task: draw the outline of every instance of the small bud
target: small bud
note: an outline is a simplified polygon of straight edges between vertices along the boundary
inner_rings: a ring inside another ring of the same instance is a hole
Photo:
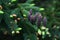
[[[8,4],[11,5],[10,1]]]
[[[1,10],[0,9],[0,14],[4,14],[5,13]]]
[[[47,18],[45,16],[43,19],[43,24],[46,28],[47,21]]]
[[[16,2],[18,0],[11,0],[11,2]]]
[[[2,6],[0,4],[0,10],[2,10]]]
[[[42,31],[42,36],[46,35],[45,34],[45,31]]]
[[[15,23],[17,23],[17,20],[15,20]]]
[[[12,14],[13,20],[17,19],[17,15],[16,14]]]
[[[45,9],[44,8],[40,8],[40,11],[44,11]]]
[[[21,32],[17,31],[15,32],[18,34]]]
[[[27,15],[23,14],[24,17],[27,17],[25,16]]]
[[[13,17],[16,17],[18,15],[14,14],[13,13]]]
[[[12,34],[16,33],[14,32],[16,31],[12,31]]]
[[[44,30],[47,28],[43,26],[42,25],[41,29]]]
[[[17,18],[17,20],[20,20],[20,18]]]
[[[22,30],[22,28],[18,28],[16,29],[17,31]]]
[[[39,29],[38,30],[38,33],[40,36],[42,31]]]
[[[13,15],[10,15],[11,18],[13,18]]]
[[[50,35],[49,34],[51,33],[47,31],[46,34]]]
[[[5,30],[4,35],[7,35],[8,33],[8,31],[6,31]]]
[[[37,26],[40,26],[40,24],[41,26],[42,16],[43,15],[39,14],[37,22]]]

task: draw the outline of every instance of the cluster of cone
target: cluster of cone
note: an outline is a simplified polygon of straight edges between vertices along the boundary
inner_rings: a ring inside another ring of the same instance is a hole
[[[32,24],[36,22],[36,24],[38,27],[42,24],[40,23],[43,22],[43,26],[46,26],[47,22],[47,18],[45,17],[46,16],[42,17],[41,13],[38,12],[34,15],[32,15],[32,9],[30,9],[28,17],[28,19]]]

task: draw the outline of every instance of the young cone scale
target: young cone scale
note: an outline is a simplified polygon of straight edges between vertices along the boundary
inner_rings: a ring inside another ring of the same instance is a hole
[[[41,24],[42,19],[42,15],[40,13],[37,20],[37,26],[39,27]]]
[[[39,14],[38,15],[38,11],[34,16],[34,20],[36,21]]]
[[[30,17],[32,14],[32,9],[31,8],[28,15],[28,19],[30,22]]]
[[[34,16],[32,14],[30,17],[30,21],[33,25],[34,21]]]
[[[46,28],[47,21],[47,18],[45,16],[43,19],[43,24]]]
[[[30,9],[29,14],[32,15],[32,9]]]

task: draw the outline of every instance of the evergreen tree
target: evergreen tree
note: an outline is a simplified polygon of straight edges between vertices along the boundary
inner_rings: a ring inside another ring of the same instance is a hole
[[[58,6],[60,6],[59,2],[60,2],[59,0],[22,0],[24,1],[20,0],[0,0],[0,32],[1,36],[4,36],[0,39],[3,40],[4,40],[5,37],[5,40],[10,40],[8,39],[13,40],[60,40],[60,31],[59,33],[60,25],[60,14],[59,10],[60,12],[60,7]]]

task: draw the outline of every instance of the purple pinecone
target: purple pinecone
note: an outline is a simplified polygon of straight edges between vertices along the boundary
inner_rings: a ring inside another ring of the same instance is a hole
[[[32,9],[31,8],[28,15],[28,19],[30,22],[30,17],[32,14]]]
[[[43,19],[43,24],[46,28],[47,21],[47,18],[45,16]]]
[[[37,12],[34,16],[34,21],[36,21],[39,14]]]
[[[28,19],[30,22],[30,19],[31,15],[28,15]]]
[[[37,26],[40,26],[41,24],[42,19],[42,15],[40,13],[37,20]]]
[[[34,21],[34,16],[32,14],[30,17],[30,22],[33,24],[35,20]]]
[[[32,9],[30,9],[29,14],[32,15]]]
[[[37,18],[39,14],[37,12],[34,16],[32,15],[31,14],[30,19],[31,23],[35,23]]]

